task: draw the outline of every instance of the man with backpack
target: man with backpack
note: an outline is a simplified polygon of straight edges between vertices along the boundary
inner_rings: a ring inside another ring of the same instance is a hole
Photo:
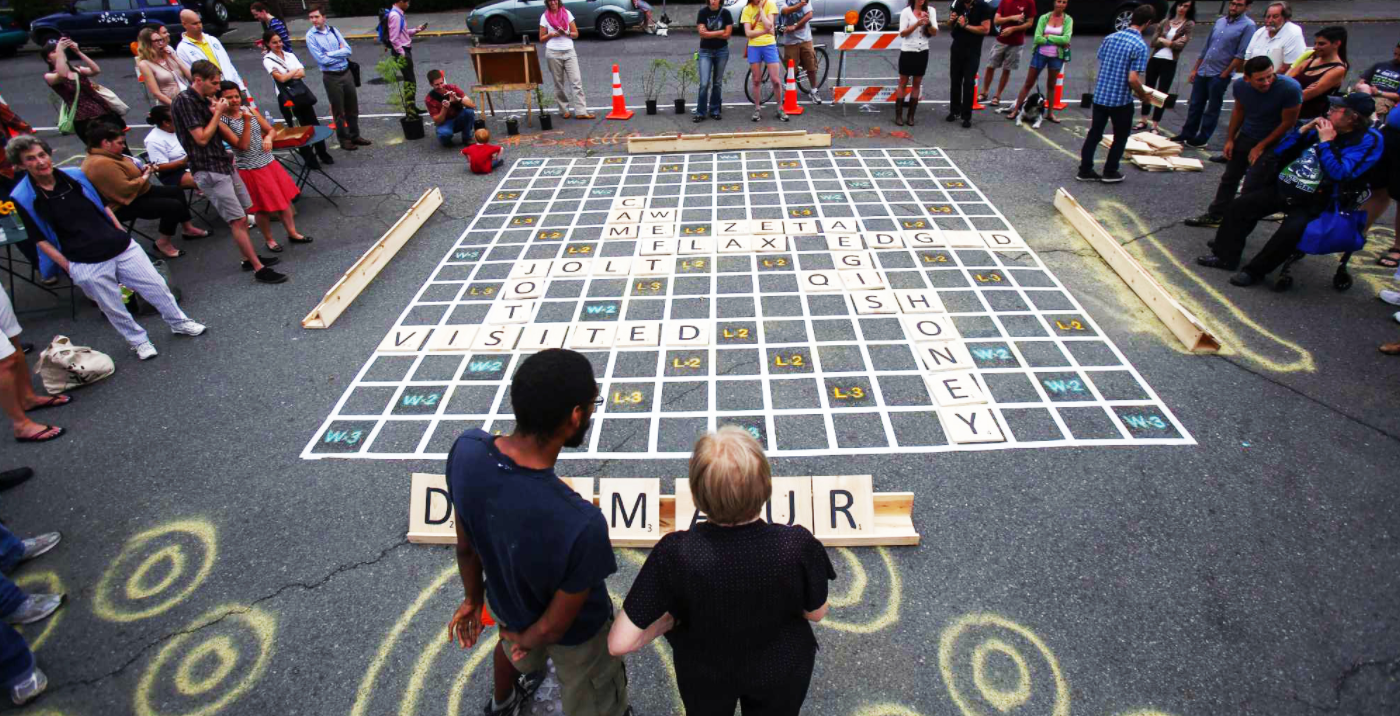
[[[404,105],[416,102],[416,82],[412,52],[412,44],[413,36],[427,28],[427,22],[415,28],[409,28],[406,23],[406,12],[410,4],[410,0],[396,0],[391,7],[381,12],[378,34],[380,42],[386,46],[395,56],[401,58],[403,62],[401,73],[403,81],[407,85],[404,89]]]

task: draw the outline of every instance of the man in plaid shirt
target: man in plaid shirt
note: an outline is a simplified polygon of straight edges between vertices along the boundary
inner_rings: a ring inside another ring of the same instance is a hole
[[[1134,110],[1133,94],[1147,102],[1147,96],[1142,81],[1150,51],[1142,36],[1143,29],[1152,22],[1155,12],[1151,4],[1142,4],[1135,9],[1128,28],[1108,36],[1099,48],[1097,55],[1100,67],[1093,97],[1092,124],[1081,152],[1081,165],[1076,178],[1081,181],[1122,182],[1124,176],[1117,170],[1128,140]],[[1113,128],[1113,140],[1101,176],[1093,170],[1093,161],[1106,125],[1111,120]]]

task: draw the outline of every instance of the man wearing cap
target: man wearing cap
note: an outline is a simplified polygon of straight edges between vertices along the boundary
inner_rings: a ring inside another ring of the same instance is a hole
[[[1238,267],[1247,238],[1261,219],[1279,211],[1286,213],[1280,227],[1254,258],[1229,280],[1236,286],[1251,286],[1286,261],[1296,248],[1310,221],[1319,215],[1337,198],[1343,207],[1354,207],[1367,185],[1366,176],[1383,155],[1383,138],[1369,125],[1376,106],[1370,94],[1354,92],[1343,97],[1330,97],[1331,111],[1285,136],[1275,151],[1281,171],[1267,184],[1232,201],[1212,243],[1213,254],[1197,257],[1198,265],[1233,271]]]

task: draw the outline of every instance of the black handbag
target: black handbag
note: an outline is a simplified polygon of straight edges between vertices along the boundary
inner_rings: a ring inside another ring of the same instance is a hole
[[[294,79],[287,82],[274,82],[278,89],[279,103],[285,106],[286,102],[291,102],[295,108],[306,108],[315,105],[317,100],[315,95],[302,79]],[[288,68],[269,54],[270,58],[285,70]]]

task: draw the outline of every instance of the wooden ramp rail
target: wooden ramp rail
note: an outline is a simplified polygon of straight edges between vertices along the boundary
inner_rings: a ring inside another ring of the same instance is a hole
[[[439,188],[433,188],[422,195],[413,205],[370,249],[355,262],[329,290],[323,299],[302,321],[303,328],[329,328],[444,201]]]
[[[1054,205],[1099,254],[1191,352],[1214,353],[1221,349],[1220,343],[1193,314],[1181,305],[1130,253],[1085,209],[1062,187],[1055,194]]]
[[[663,135],[647,137],[630,137],[627,144],[628,154],[663,153],[699,151],[722,151],[763,149],[818,148],[831,146],[831,134],[810,134],[804,130],[790,131],[725,133],[687,135],[683,134]]]

